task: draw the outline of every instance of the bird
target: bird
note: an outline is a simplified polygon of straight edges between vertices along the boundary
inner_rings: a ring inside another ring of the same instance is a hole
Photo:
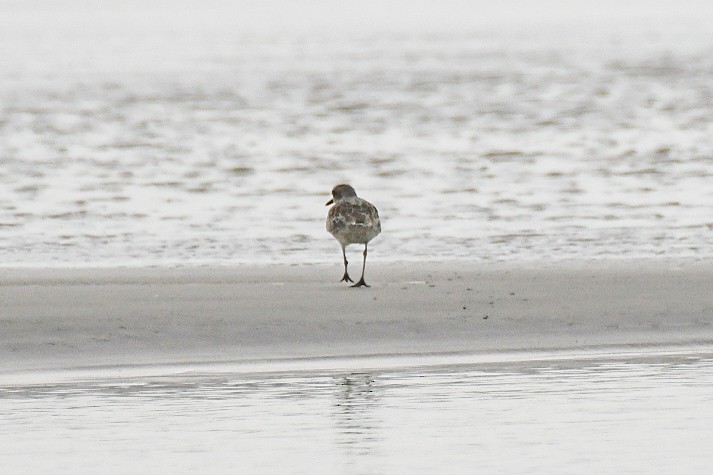
[[[328,211],[326,222],[326,230],[333,235],[341,245],[344,265],[344,274],[340,282],[354,283],[348,273],[348,262],[346,256],[346,247],[350,244],[364,244],[362,272],[360,280],[350,287],[369,287],[364,280],[365,267],[368,243],[381,232],[381,225],[379,215],[376,207],[368,201],[358,197],[354,188],[347,184],[338,184],[331,190],[332,197],[324,206],[334,205]]]

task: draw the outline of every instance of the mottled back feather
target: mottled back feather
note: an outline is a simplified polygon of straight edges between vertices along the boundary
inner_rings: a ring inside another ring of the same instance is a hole
[[[347,198],[339,202],[332,206],[328,213],[326,225],[327,230],[344,246],[354,243],[367,243],[381,232],[381,225],[377,209],[369,202],[355,196]]]

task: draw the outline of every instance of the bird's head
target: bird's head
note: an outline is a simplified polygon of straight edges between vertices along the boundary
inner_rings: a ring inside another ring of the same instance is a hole
[[[357,196],[355,191],[353,187],[347,184],[339,184],[332,189],[332,198],[324,206],[328,206],[334,203],[338,203],[342,200],[348,198]]]

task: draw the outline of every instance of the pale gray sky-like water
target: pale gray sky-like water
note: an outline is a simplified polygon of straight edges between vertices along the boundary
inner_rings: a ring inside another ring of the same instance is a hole
[[[3,266],[63,266],[328,262],[340,259],[338,245],[324,229],[325,202],[333,185],[346,180],[380,209],[384,230],[371,247],[373,261],[452,259],[488,260],[637,257],[710,257],[713,246],[713,61],[712,8],[707,1],[637,1],[435,2],[266,2],[198,1],[116,2],[62,0],[51,2],[0,1],[0,260]]]
[[[94,376],[36,375],[12,382],[5,376],[0,386],[0,465],[5,473],[196,473],[389,473],[608,473],[707,474],[713,461],[709,447],[713,429],[713,359],[696,348],[635,354],[528,355],[525,360],[500,356],[500,360],[482,363],[441,359],[322,361],[325,367],[252,373],[225,367],[217,369],[185,366],[167,373],[160,368],[126,369],[129,374],[97,372]]]

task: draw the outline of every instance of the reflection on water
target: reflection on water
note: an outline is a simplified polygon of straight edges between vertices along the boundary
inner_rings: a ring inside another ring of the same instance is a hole
[[[706,473],[713,461],[709,446],[713,430],[713,354],[694,351],[631,357],[435,365],[372,367],[366,362],[363,371],[335,369],[263,373],[191,371],[161,376],[94,378],[59,382],[7,383],[0,386],[0,463],[5,473],[150,472],[339,473],[470,473],[474,470],[520,473],[611,473],[615,472]]]
[[[340,450],[340,472],[344,473],[353,472],[375,473],[379,472],[379,467],[374,463],[380,454],[379,447],[382,440],[383,427],[377,416],[382,388],[370,373],[353,373],[337,379],[336,403],[334,407],[335,445]]]

